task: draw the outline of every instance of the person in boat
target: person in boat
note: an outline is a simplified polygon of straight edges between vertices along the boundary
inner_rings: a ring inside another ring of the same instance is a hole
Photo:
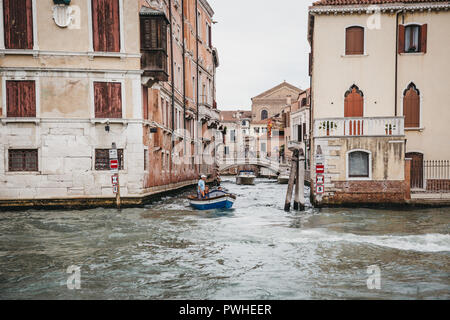
[[[207,187],[206,184],[206,178],[208,178],[204,175],[201,175],[201,178],[198,183],[198,195],[199,199],[203,199],[207,198],[209,191],[208,185]]]
[[[218,188],[219,189],[220,189],[221,181],[220,175],[218,173],[214,181],[214,186]]]

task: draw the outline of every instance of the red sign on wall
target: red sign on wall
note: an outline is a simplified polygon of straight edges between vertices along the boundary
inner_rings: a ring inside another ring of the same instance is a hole
[[[117,159],[111,159],[110,162],[110,169],[113,170],[117,170],[118,168],[118,166],[119,164]]]
[[[316,165],[316,173],[319,174],[324,173],[324,165]]]

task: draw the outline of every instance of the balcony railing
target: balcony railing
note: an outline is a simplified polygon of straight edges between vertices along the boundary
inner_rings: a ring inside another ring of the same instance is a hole
[[[314,137],[346,137],[369,136],[404,136],[404,117],[368,117],[366,118],[340,118],[318,119],[314,121]]]

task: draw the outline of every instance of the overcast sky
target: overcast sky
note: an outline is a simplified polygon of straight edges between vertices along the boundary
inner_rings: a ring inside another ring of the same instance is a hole
[[[213,44],[219,51],[220,66],[217,71],[217,99],[219,110],[230,110],[241,108],[251,110],[251,98],[277,85],[284,80],[303,89],[309,88],[308,63],[308,56],[310,49],[307,39],[307,27],[308,7],[314,1],[306,0],[208,0],[215,13],[214,20],[219,22],[213,26]]]

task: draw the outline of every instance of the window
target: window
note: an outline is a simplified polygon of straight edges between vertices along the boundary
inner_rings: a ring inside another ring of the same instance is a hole
[[[212,48],[212,29],[210,24],[209,26],[208,22],[206,25],[207,29],[207,44],[209,48]]]
[[[8,170],[12,172],[34,172],[38,171],[38,149],[22,150],[14,150],[10,149],[8,152]]]
[[[143,117],[145,120],[149,120],[149,112],[148,95],[148,89],[146,86],[142,86],[143,107]]]
[[[201,29],[202,29],[201,24],[201,14],[198,10],[197,15],[197,35],[200,40],[202,38],[202,34]]]
[[[35,81],[6,81],[6,87],[7,95],[6,93],[7,103],[7,117],[36,117],[36,100]]]
[[[299,142],[303,141],[302,131],[302,127],[301,125],[297,125],[297,141]]]
[[[307,105],[307,99],[305,98],[304,97],[301,101],[301,107],[302,107]]]
[[[421,25],[413,24],[408,26],[399,25],[399,53],[416,53],[421,52],[426,53],[427,49],[427,24]]]
[[[94,51],[99,52],[120,52],[120,33],[119,0],[92,0],[92,10],[93,32],[93,39]]]
[[[405,128],[420,128],[420,92],[416,87],[414,83],[410,83],[403,93],[404,97],[403,98],[403,113],[405,117]]]
[[[96,149],[95,152],[95,170],[98,171],[108,171],[110,170],[109,157],[109,150],[111,149]],[[123,149],[117,149],[118,154],[119,166],[119,170],[123,170],[124,157],[123,154]]]
[[[148,169],[148,150],[144,150],[144,171],[147,171]]]
[[[268,118],[268,111],[266,110],[262,110],[261,113],[261,120],[264,120]]]
[[[33,25],[32,4],[32,0],[3,0],[4,11],[4,24],[5,46],[6,49],[33,49]]]
[[[230,147],[226,146],[224,148],[224,153],[225,155],[229,155],[229,148]]]
[[[255,133],[258,134],[260,133],[260,128],[259,127],[255,127],[254,130]]]
[[[122,118],[122,102],[121,83],[105,82],[94,82],[94,92],[95,118]]]
[[[231,138],[231,142],[236,142],[236,135],[235,130],[231,130],[230,133]]]
[[[369,153],[361,151],[356,151],[349,153],[348,158],[349,177],[352,178],[369,178]]]
[[[364,27],[354,26],[352,27],[348,27],[346,30],[346,45],[345,54],[348,55],[360,55],[364,54]]]
[[[345,117],[363,117],[363,109],[364,105],[363,92],[359,90],[359,89],[356,85],[352,85],[349,90],[345,93],[344,116]]]
[[[265,154],[266,150],[266,143],[261,143],[261,152],[264,152]]]

